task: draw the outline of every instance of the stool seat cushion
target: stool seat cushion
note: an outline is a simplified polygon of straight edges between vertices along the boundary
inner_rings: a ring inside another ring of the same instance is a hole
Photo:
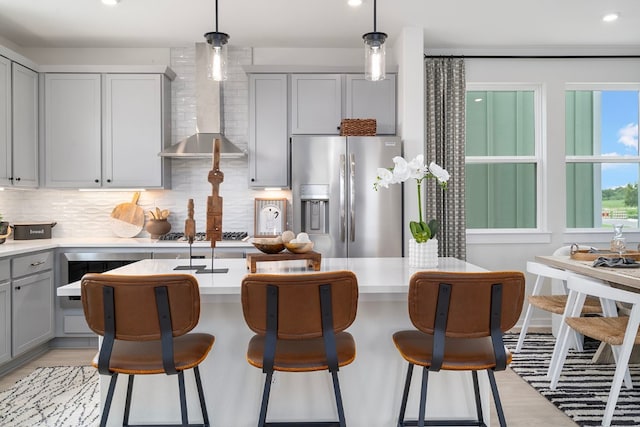
[[[323,338],[314,338],[301,340],[289,340],[283,339],[277,341],[274,363],[274,371],[301,372],[328,370],[324,342]],[[349,365],[355,359],[356,353],[355,341],[350,333],[346,332],[335,333],[338,367]],[[247,361],[254,367],[263,368],[263,360],[265,336],[255,334],[249,342],[247,352]]]
[[[530,304],[543,310],[549,312],[562,315],[565,309],[567,299],[567,295],[539,295],[535,296],[529,296],[528,299]],[[582,312],[584,314],[598,314],[602,312],[601,306],[598,298],[591,297],[587,297]]]
[[[442,366],[442,370],[484,370],[496,367],[495,355],[492,344],[491,337],[473,338],[459,338],[445,337],[445,345],[444,360]],[[426,367],[431,366],[433,343],[433,336],[416,330],[406,330],[393,333],[393,340],[398,350],[404,359],[413,364]],[[507,364],[511,363],[512,355],[505,346]]]
[[[161,341],[131,341],[115,340],[109,366],[111,372],[136,375],[157,374],[164,373],[162,358]],[[181,371],[198,366],[206,357],[213,346],[215,339],[213,335],[202,333],[191,333],[174,338],[174,354],[176,370]],[[98,368],[98,353],[91,362],[94,367]]]

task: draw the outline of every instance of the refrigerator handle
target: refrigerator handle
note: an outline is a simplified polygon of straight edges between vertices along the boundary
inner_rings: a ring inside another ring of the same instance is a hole
[[[350,206],[350,213],[349,211],[350,219],[350,238],[352,242],[355,241],[355,178],[355,169],[356,165],[355,160],[355,154],[351,152],[350,157],[350,181],[349,185],[350,191],[350,198],[349,202]]]
[[[340,157],[339,174],[339,194],[340,204],[339,208],[340,212],[340,238],[343,243],[345,241],[346,225],[345,187],[345,155],[341,153]]]

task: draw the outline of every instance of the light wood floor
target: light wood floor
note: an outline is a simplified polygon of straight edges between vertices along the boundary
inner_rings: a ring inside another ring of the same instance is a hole
[[[538,393],[518,376],[509,369],[505,371],[495,373],[507,423],[511,427],[554,426],[552,427],[577,426],[570,419]],[[95,354],[95,349],[55,349],[30,362],[26,365],[0,378],[0,391],[11,387],[15,382],[31,373],[36,367],[82,365],[88,364]],[[499,425],[494,411],[492,411],[491,426]]]

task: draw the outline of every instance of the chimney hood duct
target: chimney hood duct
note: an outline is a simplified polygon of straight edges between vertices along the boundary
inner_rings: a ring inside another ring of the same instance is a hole
[[[221,133],[223,121],[222,114],[222,108],[221,83],[213,81],[207,79],[207,47],[205,43],[196,43],[196,117],[197,133],[163,150],[159,155],[163,157],[184,158],[213,158],[214,140],[220,138],[220,158],[241,158],[246,156],[246,152],[236,146]]]

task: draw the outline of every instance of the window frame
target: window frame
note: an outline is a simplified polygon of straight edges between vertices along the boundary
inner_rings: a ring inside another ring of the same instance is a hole
[[[638,105],[640,111],[640,83],[624,83],[598,82],[596,83],[566,83],[563,94],[566,100],[567,91],[638,91]],[[590,156],[586,155],[566,155],[566,139],[565,141],[565,174],[567,164],[592,164],[615,163],[631,164],[635,163],[640,166],[640,153],[635,156],[619,156],[615,157],[611,156],[595,155]],[[568,227],[565,218],[565,241],[573,239],[594,240],[594,235],[597,236],[595,241],[599,243],[604,242],[609,242],[612,233],[612,229],[601,227]],[[624,234],[633,235],[635,240],[640,233],[640,226],[636,229],[625,229]],[[565,128],[567,124],[567,119],[565,115],[564,122]],[[567,189],[565,185],[565,195]],[[640,123],[640,116],[638,120]]]
[[[545,96],[545,86],[541,83],[467,83],[465,93],[476,91],[496,92],[501,91],[524,91],[533,92],[534,104],[534,155],[524,156],[465,156],[465,164],[534,164],[536,172],[536,228],[500,228],[466,229],[467,243],[551,243],[551,234],[547,229],[547,213],[543,208],[546,198],[546,166],[544,161],[545,151],[545,115],[543,107]]]

